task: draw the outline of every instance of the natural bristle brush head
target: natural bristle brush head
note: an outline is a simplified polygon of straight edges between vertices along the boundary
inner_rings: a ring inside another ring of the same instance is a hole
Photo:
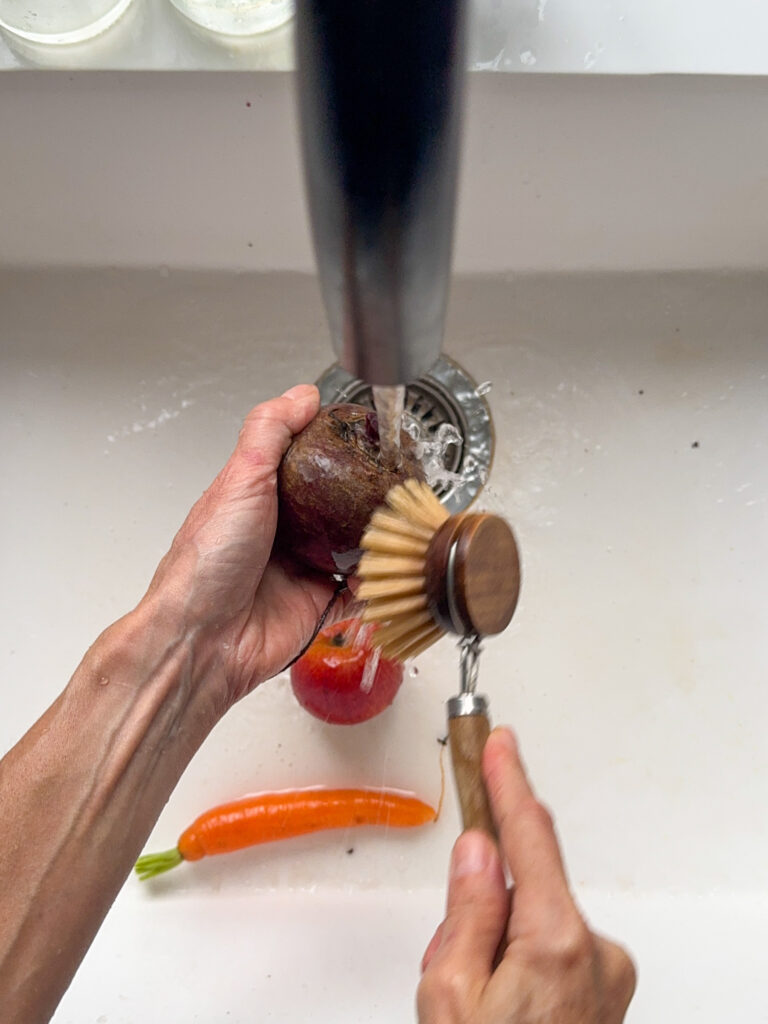
[[[512,619],[520,589],[520,563],[514,536],[508,524],[498,516],[480,513],[450,516],[427,484],[412,479],[389,490],[385,506],[376,510],[360,542],[364,552],[357,571],[362,581],[357,594],[366,603],[362,619],[380,624],[372,639],[385,656],[404,660],[423,652],[446,633],[486,636],[501,632]]]

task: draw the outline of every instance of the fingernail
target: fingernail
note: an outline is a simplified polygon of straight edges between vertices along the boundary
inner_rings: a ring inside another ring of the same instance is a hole
[[[483,873],[489,866],[491,859],[490,842],[480,833],[476,831],[470,831],[463,834],[455,844],[451,862],[450,874],[452,879],[457,879],[469,875]]]
[[[306,396],[313,387],[312,385],[300,384],[292,387],[284,392],[281,397],[293,400]]]

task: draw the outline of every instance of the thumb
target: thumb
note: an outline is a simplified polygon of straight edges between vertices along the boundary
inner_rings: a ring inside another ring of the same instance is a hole
[[[235,455],[271,470],[275,470],[295,434],[299,433],[316,415],[320,407],[319,392],[314,385],[296,385],[279,397],[262,403],[250,411],[240,433]]]
[[[461,987],[461,997],[471,1003],[473,994],[484,987],[492,972],[495,955],[508,920],[509,900],[500,858],[496,847],[488,835],[480,830],[470,830],[461,835],[454,846],[450,871],[446,915],[436,949],[427,951],[431,954],[426,960],[424,979],[433,971],[443,978],[451,978],[454,996]]]
[[[280,396],[259,404],[250,411],[240,431],[234,452],[209,489],[205,505],[221,506],[230,517],[233,505],[245,500],[247,510],[252,511],[251,502],[267,502],[269,515],[275,517],[276,511],[270,505],[276,499],[278,467],[294,436],[307,426],[319,410],[320,402],[318,389],[312,385],[297,385]],[[273,522],[270,530],[265,528],[266,535],[275,530]]]

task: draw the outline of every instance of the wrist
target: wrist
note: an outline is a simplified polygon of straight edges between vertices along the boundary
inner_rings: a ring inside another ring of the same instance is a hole
[[[80,698],[93,703],[94,707],[112,707],[119,719],[121,728],[140,732],[154,722],[153,729],[165,745],[182,726],[185,736],[198,746],[226,711],[225,699],[215,684],[219,674],[211,645],[204,641],[202,629],[192,626],[174,611],[172,604],[150,593],[130,612],[107,628],[89,649],[70,684]],[[163,736],[163,721],[170,735]]]

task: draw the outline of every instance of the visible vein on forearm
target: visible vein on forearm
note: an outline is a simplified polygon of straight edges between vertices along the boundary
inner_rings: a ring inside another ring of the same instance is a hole
[[[152,825],[182,771],[210,727],[211,721],[196,699],[190,646],[185,637],[160,643],[128,633],[115,644],[97,643],[84,659],[64,693],[0,765],[0,804],[7,819],[0,837],[0,890],[5,904],[0,927],[0,1020],[46,1020],[120,887]],[[38,964],[47,962],[46,976],[38,975]],[[32,991],[40,994],[32,1005],[27,1002]]]

